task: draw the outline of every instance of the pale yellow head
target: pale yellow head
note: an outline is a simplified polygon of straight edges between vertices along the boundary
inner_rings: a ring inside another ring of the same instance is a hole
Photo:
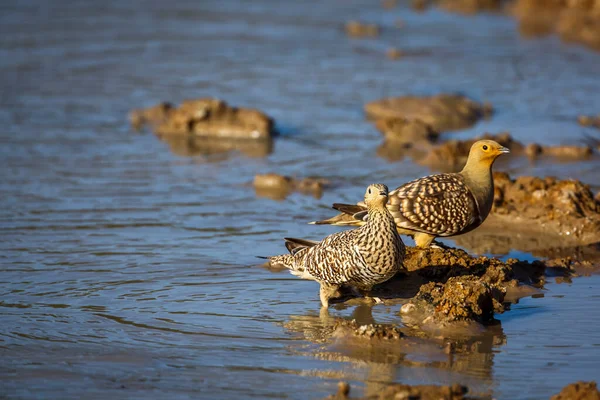
[[[366,190],[364,199],[367,206],[372,207],[385,206],[388,200],[389,189],[386,185],[382,184],[372,184]]]
[[[510,153],[509,149],[492,140],[481,140],[474,143],[471,147],[465,169],[468,167],[475,168],[491,167],[497,157],[503,154]]]

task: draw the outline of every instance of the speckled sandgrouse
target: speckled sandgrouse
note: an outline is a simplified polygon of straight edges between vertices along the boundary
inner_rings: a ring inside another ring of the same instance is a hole
[[[403,268],[405,247],[396,229],[394,219],[386,207],[388,200],[388,187],[382,184],[374,184],[369,186],[365,194],[366,211],[369,220],[358,229],[338,232],[327,237],[320,243],[301,239],[286,238],[286,246],[291,254],[269,257],[271,265],[287,267],[291,273],[304,279],[315,280],[321,284],[320,299],[323,306],[328,307],[330,298],[339,296],[339,288],[344,284],[364,292],[370,291],[373,286],[388,280]]]
[[[413,236],[418,247],[427,248],[436,237],[445,237],[463,234],[480,226],[492,208],[494,193],[492,166],[497,157],[505,153],[510,153],[508,149],[491,140],[482,140],[474,143],[470,150],[467,162],[462,171],[455,173],[447,173],[427,176],[407,183],[390,192],[387,207],[394,218],[399,233]],[[336,203],[332,207],[343,213],[330,219],[313,222],[311,224],[324,224],[357,226],[365,223],[369,217],[364,204],[350,205]]]

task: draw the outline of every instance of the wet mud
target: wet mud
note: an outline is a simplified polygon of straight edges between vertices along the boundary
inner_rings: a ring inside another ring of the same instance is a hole
[[[169,103],[161,103],[150,108],[132,110],[128,116],[132,127],[138,130],[145,126],[149,127],[156,135],[194,135],[204,137],[231,139],[266,140],[272,137],[274,124],[272,119],[260,111],[254,109],[230,107],[225,101],[212,98],[203,98],[191,100],[184,100],[178,108]]]
[[[325,188],[329,186],[329,181],[325,179],[312,177],[298,178],[271,173],[266,174],[259,174],[255,176],[253,183],[257,196],[266,197],[276,200],[282,200],[294,192],[310,195],[316,198],[320,198]]]

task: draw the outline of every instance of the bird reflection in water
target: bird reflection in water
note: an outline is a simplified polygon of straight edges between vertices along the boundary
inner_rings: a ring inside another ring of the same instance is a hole
[[[376,395],[392,383],[438,383],[446,384],[459,383],[469,386],[471,395],[491,396],[493,359],[498,347],[506,344],[506,337],[499,322],[484,329],[482,333],[476,336],[448,338],[432,337],[417,329],[393,324],[377,324],[372,312],[372,304],[362,304],[356,306],[349,317],[339,317],[323,308],[318,315],[313,314],[290,316],[289,320],[283,323],[283,329],[318,346],[305,346],[292,350],[300,352],[311,352],[314,357],[322,360],[339,362],[345,364],[339,373],[324,370],[312,373],[322,377],[364,382],[364,396]],[[337,308],[343,308],[347,306],[341,305]]]
[[[273,139],[257,140],[230,139],[220,138],[201,137],[188,135],[164,135],[159,138],[168,144],[172,152],[179,156],[189,157],[203,155],[207,156],[214,155],[221,155],[227,157],[233,153],[238,152],[248,157],[259,158],[265,157],[272,153],[273,149]]]

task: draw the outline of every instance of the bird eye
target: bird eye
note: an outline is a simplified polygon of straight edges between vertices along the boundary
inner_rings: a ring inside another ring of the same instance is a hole
[[[488,150],[488,146],[487,145],[483,145],[483,147],[482,147],[484,151],[487,151]]]
[[[368,194],[371,194],[371,190],[370,187],[368,190]]]

